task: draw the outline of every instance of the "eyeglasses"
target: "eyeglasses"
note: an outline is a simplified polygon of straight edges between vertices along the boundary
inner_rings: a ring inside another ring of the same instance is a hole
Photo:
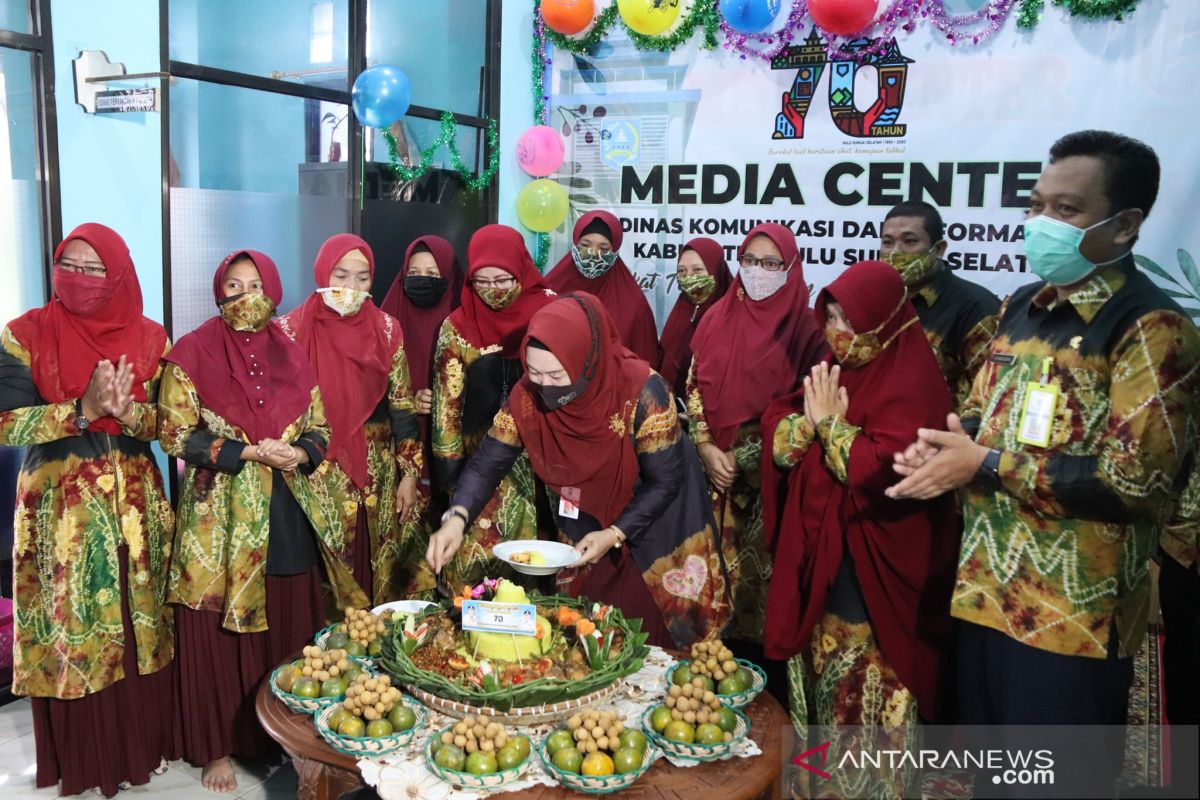
[[[511,289],[516,283],[516,279],[511,277],[506,278],[499,278],[492,280],[488,280],[476,278],[471,280],[472,286],[476,289],[484,289],[493,288],[503,290]]]
[[[780,259],[769,257],[760,259],[749,254],[744,254],[739,260],[740,265],[744,267],[760,267],[767,271],[776,272],[785,268],[788,264]]]
[[[106,269],[101,262],[83,263],[78,263],[67,261],[58,261],[57,266],[71,272],[80,273],[91,276],[102,277],[106,275]]]

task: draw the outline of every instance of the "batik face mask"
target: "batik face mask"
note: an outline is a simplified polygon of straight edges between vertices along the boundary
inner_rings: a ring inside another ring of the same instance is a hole
[[[601,277],[611,269],[617,259],[618,255],[616,251],[603,252],[599,250],[590,248],[582,249],[577,245],[572,247],[572,254],[575,265],[581,275],[589,279],[595,279]]]
[[[490,308],[497,311],[501,310],[515,301],[520,294],[522,288],[519,283],[507,289],[501,289],[493,287],[475,289],[482,301]]]
[[[701,305],[711,298],[716,289],[716,278],[708,274],[684,275],[677,279],[682,293],[695,305]]]
[[[894,251],[883,256],[883,260],[891,264],[901,276],[906,286],[910,289],[919,286],[935,273],[938,260],[932,248],[928,251],[920,253],[903,253]]]
[[[256,332],[264,329],[276,311],[274,303],[265,294],[255,293],[243,293],[226,298],[221,301],[219,307],[220,314],[224,320],[233,330],[243,332]]]
[[[825,334],[831,349],[840,365],[851,368],[864,366],[879,355],[905,330],[918,320],[915,316],[902,325],[887,341],[880,342],[878,335],[890,322],[903,307],[906,300],[905,298],[880,326],[870,331],[857,333],[841,330],[826,329]]]
[[[317,293],[320,294],[326,306],[333,310],[343,317],[352,316],[358,312],[370,296],[369,292],[342,287],[325,287],[317,289]]]

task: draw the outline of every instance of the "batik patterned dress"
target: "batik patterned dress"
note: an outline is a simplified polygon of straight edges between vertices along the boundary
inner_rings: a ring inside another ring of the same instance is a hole
[[[323,463],[307,481],[323,506],[337,510],[331,517],[339,532],[332,537],[335,541],[349,541],[354,534],[360,506],[365,509],[370,539],[370,551],[373,586],[361,588],[370,593],[374,605],[401,598],[414,570],[415,544],[427,536],[425,520],[428,496],[418,492],[418,506],[411,512],[408,522],[401,524],[396,510],[395,495],[401,478],[406,476],[421,477],[423,455],[414,408],[407,358],[403,347],[398,347],[393,355],[386,394],[364,425],[370,482],[360,490],[342,469],[331,463]],[[394,318],[385,315],[385,333],[389,342],[402,334]],[[291,324],[291,314],[276,320],[284,332],[295,341],[296,336]],[[339,554],[347,569],[353,569],[353,554],[349,546]]]
[[[18,481],[13,559],[16,619],[13,692],[36,697],[75,699],[100,691],[125,677],[122,661],[126,646],[136,647],[138,674],[151,674],[170,664],[173,654],[173,619],[164,601],[172,542],[173,515],[149,444],[155,437],[158,374],[144,384],[148,401],[133,403],[133,422],[118,435],[78,430],[74,401],[46,404],[32,379],[30,350],[7,329],[0,334],[0,425],[0,444],[28,448]],[[126,642],[122,627],[119,550],[127,547],[128,599],[136,642]]]
[[[500,346],[478,348],[464,338],[448,318],[442,325],[435,354],[432,416],[434,468],[439,486],[450,487],[454,485],[463,466],[477,451],[504,399],[520,377],[520,364],[514,359],[502,359]],[[466,533],[462,546],[444,573],[453,589],[476,584],[484,577],[509,576],[509,567],[491,556],[491,548],[502,541],[537,538],[537,524],[535,504],[536,485],[528,457],[520,456]],[[435,579],[422,560],[409,593],[431,595]]]
[[[159,439],[168,454],[188,461],[177,509],[178,519],[174,559],[171,570],[168,601],[193,609],[220,612],[224,629],[240,633],[266,631],[266,569],[273,472],[268,465],[246,461],[235,473],[223,469],[227,443],[250,444],[244,431],[203,406],[191,378],[176,364],[170,363],[164,373],[159,400]],[[315,531],[324,568],[338,605],[364,607],[368,602],[345,565],[348,545],[334,521],[341,512],[329,496],[323,496],[296,470],[282,476]],[[309,408],[284,430],[279,440],[321,453],[329,437],[319,391],[314,387]],[[313,474],[330,467],[323,459]]]
[[[738,469],[734,482],[725,493],[710,489],[714,517],[720,530],[723,555],[734,609],[726,636],[732,639],[761,642],[767,591],[771,574],[771,560],[763,535],[762,499],[759,466],[762,448],[761,427],[757,419],[739,426],[732,449]],[[688,376],[687,407],[691,437],[697,447],[714,442],[704,410],[704,400],[696,379],[695,360]]]

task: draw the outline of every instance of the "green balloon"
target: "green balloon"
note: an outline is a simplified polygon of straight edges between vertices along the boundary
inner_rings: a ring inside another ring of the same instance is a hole
[[[516,202],[516,210],[521,223],[527,228],[536,232],[549,232],[559,227],[566,218],[569,206],[567,190],[555,181],[544,178],[532,181],[524,186],[519,193]]]

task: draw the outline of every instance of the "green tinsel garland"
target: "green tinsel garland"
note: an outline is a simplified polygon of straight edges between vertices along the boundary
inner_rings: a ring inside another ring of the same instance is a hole
[[[464,163],[458,149],[457,136],[457,124],[452,113],[447,111],[442,114],[440,122],[441,128],[439,135],[430,146],[422,151],[419,165],[410,168],[403,165],[399,155],[397,138],[387,129],[383,134],[388,146],[390,171],[400,180],[406,182],[418,179],[428,171],[437,152],[444,146],[448,148],[452,170],[457,172],[462,183],[471,191],[478,191],[487,187],[493,179],[499,167],[500,154],[497,122],[488,120],[486,136],[489,155],[487,168],[476,177]]]
[[[691,11],[681,20],[673,33],[661,36],[649,36],[638,33],[624,25],[635,47],[641,50],[672,51],[691,38],[697,26],[703,27],[703,49],[714,49],[718,43],[717,38],[720,22],[716,0],[696,0]],[[593,27],[584,38],[572,38],[547,27],[547,37],[558,47],[578,55],[590,53],[608,33],[620,17],[615,0],[597,18]],[[540,12],[535,7],[535,14]]]
[[[1125,15],[1133,12],[1139,0],[1052,0],[1054,5],[1066,8],[1070,15],[1092,19],[1113,19],[1120,21]],[[1034,27],[1041,19],[1046,0],[1021,0],[1017,13],[1017,27],[1026,29]]]

